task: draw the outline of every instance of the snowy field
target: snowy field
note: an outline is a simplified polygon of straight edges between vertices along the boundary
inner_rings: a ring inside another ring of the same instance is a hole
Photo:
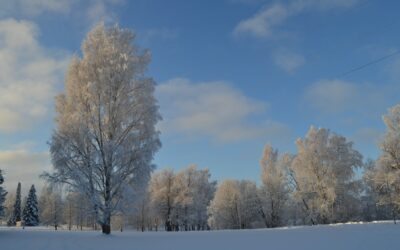
[[[52,231],[44,229],[16,229],[0,227],[0,250],[51,250],[55,249],[70,250],[83,249],[92,250],[132,249],[143,250],[181,250],[185,249],[198,250],[211,249],[232,250],[244,250],[263,249],[280,250],[323,249],[327,250],[360,249],[366,250],[375,249],[395,249],[399,244],[400,226],[389,223],[373,223],[369,224],[351,224],[273,229],[230,231],[184,232],[122,232],[115,232],[110,236],[103,235],[99,232],[86,232]]]

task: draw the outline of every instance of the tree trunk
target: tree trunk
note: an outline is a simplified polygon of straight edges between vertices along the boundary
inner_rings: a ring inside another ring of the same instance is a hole
[[[396,223],[396,212],[394,208],[392,208],[392,215],[394,223],[395,225]]]
[[[106,210],[105,212],[104,210],[103,220],[101,225],[102,227],[102,233],[105,234],[109,235],[111,232],[111,214]]]
[[[167,213],[167,219],[165,223],[165,230],[168,231],[172,231],[172,223],[170,218],[171,214],[171,210],[169,198],[168,196],[168,200],[167,204],[168,208]]]
[[[102,232],[103,234],[107,234],[107,235],[111,233],[111,229],[110,225],[104,224],[102,224]]]
[[[105,178],[105,189],[104,200],[105,208],[103,216],[102,227],[102,233],[107,235],[111,233],[111,213],[110,209],[111,205],[111,184],[110,180],[111,178],[110,169],[108,168],[106,168],[105,173],[106,171]]]
[[[103,217],[102,226],[101,224],[102,228],[102,232],[103,234],[107,234],[107,235],[111,233],[111,214],[109,212],[105,211]]]
[[[168,231],[172,231],[172,226],[170,220],[168,219],[165,223],[165,230]]]
[[[302,201],[307,212],[309,211],[309,207],[305,200],[303,198]],[[313,226],[314,225],[315,225],[314,219],[313,219],[311,215],[310,216],[310,220]]]
[[[69,208],[69,221],[68,228],[70,232],[72,228],[72,205],[70,201]]]

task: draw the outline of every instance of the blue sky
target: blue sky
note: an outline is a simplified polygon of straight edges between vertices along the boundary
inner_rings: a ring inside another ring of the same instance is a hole
[[[400,21],[397,17],[400,3],[394,1],[352,0],[294,0],[290,1],[242,0],[197,1],[180,0],[15,0],[0,0],[0,168],[5,170],[7,187],[13,187],[19,179],[28,186],[32,183],[42,184],[35,176],[50,167],[47,143],[53,127],[53,96],[63,90],[63,77],[71,55],[80,53],[80,45],[86,34],[98,21],[117,22],[123,27],[133,29],[137,35],[136,44],[152,51],[152,60],[147,73],[158,82],[157,94],[164,119],[160,125],[163,147],[154,159],[159,168],[168,167],[179,169],[193,163],[209,168],[214,179],[236,178],[259,179],[259,162],[263,145],[270,143],[282,152],[296,152],[294,141],[306,133],[310,125],[329,128],[355,142],[355,147],[366,157],[376,158],[379,154],[377,144],[385,129],[381,118],[388,108],[399,102],[400,56],[395,56],[350,74],[342,76],[347,71],[397,51],[400,38],[398,31]]]

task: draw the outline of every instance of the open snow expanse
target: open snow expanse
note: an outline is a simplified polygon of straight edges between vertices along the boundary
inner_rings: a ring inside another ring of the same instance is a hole
[[[1,250],[50,250],[54,249],[73,250],[79,249],[96,250],[124,249],[153,250],[178,250],[189,249],[193,250],[216,249],[242,250],[267,249],[280,250],[323,249],[329,250],[358,249],[368,250],[373,249],[393,249],[397,246],[400,232],[400,226],[389,223],[372,223],[368,224],[348,224],[338,225],[297,227],[291,228],[232,231],[175,232],[114,232],[109,236],[103,235],[99,232],[85,232],[53,231],[41,229],[26,229],[0,228],[0,242]]]

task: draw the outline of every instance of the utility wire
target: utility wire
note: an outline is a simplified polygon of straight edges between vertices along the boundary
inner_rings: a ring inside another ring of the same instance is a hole
[[[346,76],[352,73],[360,70],[365,68],[369,66],[380,62],[390,58],[396,55],[400,54],[400,50],[396,50],[396,51],[386,55],[374,60],[362,65],[345,72],[336,76],[335,78],[341,78]]]

